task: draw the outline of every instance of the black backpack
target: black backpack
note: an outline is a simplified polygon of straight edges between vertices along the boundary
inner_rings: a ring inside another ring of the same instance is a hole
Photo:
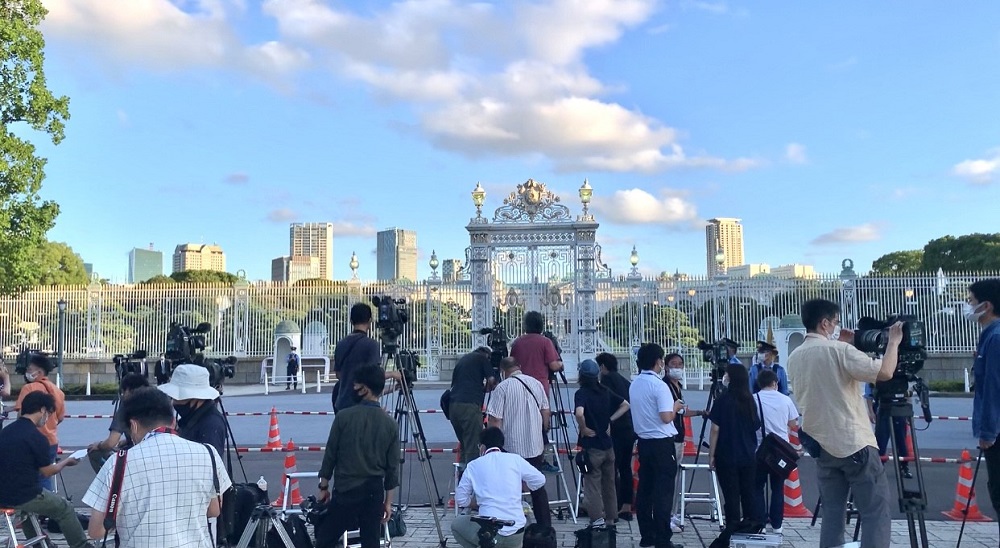
[[[269,504],[268,495],[254,483],[238,483],[224,493],[222,503],[222,510],[220,518],[222,529],[225,533],[228,543],[235,546],[239,541],[248,523],[255,508],[262,504]]]
[[[574,531],[576,541],[575,548],[616,548],[616,535],[614,529],[609,527],[601,527],[599,528],[588,527]]]
[[[314,544],[306,528],[306,524],[299,515],[289,514],[281,523],[291,540],[294,548],[313,548]],[[267,548],[286,548],[280,537],[278,532],[272,528],[267,534]]]
[[[522,548],[557,548],[556,532],[552,526],[544,526],[534,523],[526,527],[523,537]]]

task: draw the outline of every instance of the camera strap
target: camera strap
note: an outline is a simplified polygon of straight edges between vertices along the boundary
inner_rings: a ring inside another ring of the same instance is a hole
[[[524,387],[535,402],[539,410],[541,410],[541,406],[537,398],[532,391],[524,381],[519,378],[514,374],[511,378],[516,380]]]
[[[224,524],[224,520],[221,519],[222,495],[220,491],[220,481],[219,483],[217,464],[215,458],[215,453],[211,445],[207,443],[201,444],[205,447],[209,454],[212,470],[213,491],[218,502],[220,510],[220,515],[219,522]],[[209,534],[212,539],[212,546],[216,546],[214,537],[209,520],[208,524]]]
[[[120,504],[121,491],[124,478],[127,453],[126,449],[122,449],[117,452],[117,458],[114,469],[110,488],[110,492],[103,522],[105,533],[102,543],[102,547],[106,547],[109,531],[113,528],[115,528],[116,518]],[[115,547],[119,546],[119,538],[116,530],[115,533]]]

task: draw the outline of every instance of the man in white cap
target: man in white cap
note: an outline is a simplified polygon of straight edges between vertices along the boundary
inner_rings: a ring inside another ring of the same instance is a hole
[[[216,402],[221,394],[210,385],[210,375],[208,369],[195,364],[182,364],[175,367],[169,382],[156,387],[173,399],[173,406],[179,417],[177,423],[179,434],[182,438],[199,443],[207,443],[213,446],[221,455],[224,451],[226,432],[225,420]]]

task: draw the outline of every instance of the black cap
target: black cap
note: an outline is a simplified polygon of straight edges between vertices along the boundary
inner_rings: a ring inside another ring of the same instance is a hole
[[[769,343],[765,341],[757,341],[757,345],[758,351],[770,352],[771,351],[777,351],[777,347],[773,344]]]
[[[732,339],[731,339],[727,337],[720,340],[727,346],[732,348],[737,349],[739,348],[740,344]]]

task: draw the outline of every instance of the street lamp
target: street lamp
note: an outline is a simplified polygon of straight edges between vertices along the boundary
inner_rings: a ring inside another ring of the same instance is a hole
[[[64,355],[65,331],[65,315],[67,306],[67,302],[62,298],[57,301],[58,313],[57,338],[57,357],[58,379],[59,387],[62,388],[62,371]]]
[[[352,280],[358,280],[357,271],[359,267],[359,262],[355,252],[352,252],[352,256],[349,265],[352,271]]]
[[[428,264],[432,270],[432,274],[431,279],[438,279],[437,269],[439,266],[439,261],[435,250],[432,250],[432,254]]]
[[[634,245],[629,260],[632,268],[629,275],[630,277],[634,277],[639,276],[637,266],[639,262],[639,256],[637,250]]]
[[[472,193],[473,202],[477,210],[477,215],[476,220],[482,220],[481,210],[482,212],[482,207],[485,201],[486,193],[479,182],[477,182],[477,186]]]
[[[581,219],[584,220],[589,220],[590,218],[588,207],[593,195],[593,190],[586,178],[579,190],[579,196],[583,206],[583,213]]]

